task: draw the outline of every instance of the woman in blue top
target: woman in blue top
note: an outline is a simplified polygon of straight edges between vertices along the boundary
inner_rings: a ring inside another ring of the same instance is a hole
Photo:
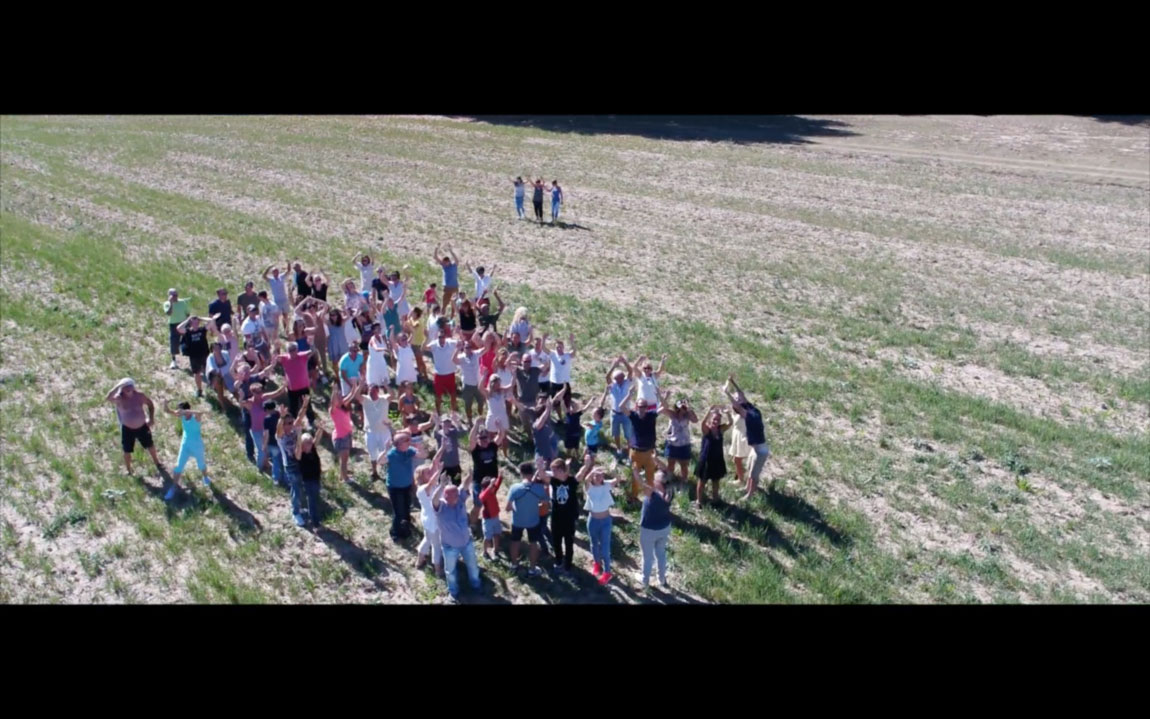
[[[174,497],[179,486],[180,477],[189,459],[194,458],[200,470],[205,487],[211,484],[208,476],[201,430],[202,422],[202,412],[193,412],[188,402],[180,402],[178,411],[170,408],[170,399],[164,402],[164,409],[168,414],[179,417],[182,425],[182,438],[176,465],[173,474],[173,484],[165,496],[165,500],[170,500]]]
[[[769,449],[765,436],[764,422],[760,411],[752,404],[748,400],[735,381],[734,376],[730,375],[727,383],[724,387],[724,391],[731,401],[731,409],[744,419],[746,427],[746,441],[755,455],[754,461],[748,477],[746,493],[743,498],[749,500],[753,495],[758,486],[760,474],[769,456]]]
[[[656,457],[655,462],[658,467],[652,483],[647,483],[645,479],[640,491],[644,494],[640,519],[640,544],[643,556],[643,566],[641,575],[637,577],[645,590],[649,585],[653,559],[657,559],[660,584],[665,590],[670,588],[666,578],[666,547],[670,536],[672,521],[670,499],[670,493],[667,487],[667,480],[670,473],[666,463]]]
[[[551,190],[551,202],[552,224],[554,224],[558,219],[560,207],[563,201],[563,193],[557,181],[558,180],[553,180]]]

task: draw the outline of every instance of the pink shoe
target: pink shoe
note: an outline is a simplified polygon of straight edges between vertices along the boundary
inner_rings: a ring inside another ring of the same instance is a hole
[[[612,576],[611,572],[608,571],[603,573],[598,580],[600,585],[604,586],[611,580]]]
[[[597,560],[593,564],[593,574],[597,579],[602,573],[602,569],[600,564]]]

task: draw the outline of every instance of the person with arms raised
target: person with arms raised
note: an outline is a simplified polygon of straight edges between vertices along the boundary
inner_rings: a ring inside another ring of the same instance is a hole
[[[124,378],[114,386],[105,399],[116,407],[118,417],[121,427],[121,443],[126,473],[132,475],[132,455],[137,441],[150,454],[158,473],[163,469],[155,449],[151,431],[154,421],[155,408],[151,399],[145,394],[139,391],[131,378]]]
[[[456,573],[457,564],[461,558],[465,565],[470,586],[475,591],[480,590],[480,574],[473,541],[470,532],[466,502],[468,489],[473,480],[470,474],[462,487],[457,487],[443,480],[441,475],[433,501],[444,557],[444,572],[447,580],[449,594],[454,602],[459,596],[458,579]]]
[[[178,369],[177,356],[180,352],[181,336],[177,328],[188,318],[190,312],[188,299],[180,299],[175,287],[168,290],[168,299],[163,304],[164,313],[168,317],[169,329],[169,346],[171,357],[170,369]]]
[[[207,473],[207,467],[202,436],[202,412],[192,412],[190,402],[180,402],[178,411],[170,408],[171,399],[164,402],[164,409],[167,414],[178,417],[181,423],[182,431],[181,442],[176,465],[173,472],[173,481],[171,487],[165,496],[165,500],[173,499],[179,487],[180,479],[188,460],[194,458],[201,473],[203,484],[207,487],[212,483]]]

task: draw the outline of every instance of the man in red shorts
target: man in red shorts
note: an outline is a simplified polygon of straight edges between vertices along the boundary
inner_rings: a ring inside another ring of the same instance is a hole
[[[432,354],[435,375],[434,382],[436,413],[441,414],[441,399],[444,394],[450,394],[450,406],[453,413],[458,411],[457,394],[454,357],[457,341],[449,338],[451,334],[451,327],[445,323],[434,342],[430,342],[425,346]]]

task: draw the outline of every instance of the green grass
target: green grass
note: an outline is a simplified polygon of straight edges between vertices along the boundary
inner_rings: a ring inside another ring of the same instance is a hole
[[[692,511],[681,493],[670,554],[674,581],[702,600],[739,603],[1064,600],[1147,601],[1146,562],[1122,562],[1146,527],[1104,511],[1080,520],[1102,547],[1095,551],[1041,528],[1036,515],[1051,483],[1072,493],[1098,491],[1129,508],[1147,503],[1150,443],[1145,433],[1112,431],[1105,413],[1150,405],[1150,364],[1131,372],[1073,355],[1039,355],[1020,342],[985,339],[969,320],[1005,323],[1073,342],[1082,335],[1129,350],[1144,346],[1148,313],[1126,298],[1078,297],[1070,288],[1044,289],[1032,298],[1000,295],[991,280],[960,267],[909,267],[895,249],[822,254],[804,243],[810,233],[842,233],[921,246],[927,252],[957,248],[1103,275],[1116,283],[1150,274],[1126,246],[1097,252],[1004,239],[993,223],[974,225],[752,197],[740,176],[766,183],[766,172],[787,172],[796,181],[881,182],[938,193],[941,203],[985,195],[1076,208],[1108,203],[1128,214],[1139,210],[1127,191],[1037,181],[1015,185],[981,171],[946,182],[902,162],[896,169],[724,144],[704,149],[627,137],[585,137],[443,120],[312,118],[20,118],[5,118],[0,227],[6,270],[0,301],[4,333],[0,403],[19,410],[30,426],[4,427],[3,490],[16,520],[37,525],[46,541],[87,541],[73,553],[87,578],[102,585],[101,601],[141,601],[157,585],[174,601],[237,603],[273,601],[376,601],[382,584],[411,601],[436,601],[444,589],[438,580],[406,585],[411,556],[385,539],[389,521],[371,499],[337,482],[331,455],[324,454],[327,524],[351,545],[329,546],[289,524],[286,496],[243,460],[240,435],[216,412],[208,421],[209,465],[229,505],[197,485],[173,508],[158,500],[159,479],[122,476],[115,424],[101,396],[116,379],[129,373],[159,398],[192,396],[188,376],[164,371],[166,338],[160,306],[168,286],[178,286],[202,314],[217,285],[237,289],[268,263],[296,257],[342,280],[353,252],[365,249],[387,266],[412,265],[414,295],[439,276],[427,263],[432,245],[450,240],[472,264],[520,261],[540,269],[561,268],[575,282],[539,285],[524,273],[499,272],[508,309],[527,305],[536,324],[579,341],[574,386],[586,395],[600,386],[609,356],[669,353],[670,385],[701,407],[719,399],[717,388],[732,372],[764,412],[781,491],[738,509]],[[586,202],[592,233],[513,226],[487,183],[512,171],[535,138],[560,141],[575,186],[619,202]],[[906,377],[904,369],[970,363],[1098,397],[1098,415],[1079,423],[1067,409],[1058,417]],[[994,551],[930,550],[902,558],[917,543],[913,533],[859,507],[859,498],[877,500],[950,530],[992,538]],[[1080,595],[1069,585],[1033,586],[1015,576],[1006,552],[1049,573],[1072,566],[1106,592]],[[598,261],[578,244],[586,240],[607,251],[663,247],[638,259]],[[632,524],[614,530],[619,556],[637,558],[637,512],[627,512]],[[726,236],[731,257],[717,258],[675,244]],[[164,416],[155,429],[162,457],[173,460],[177,436]],[[26,570],[51,575],[51,559],[28,548],[21,556]],[[741,227],[746,222],[803,229],[794,236],[770,229],[770,243]],[[531,592],[518,579],[491,571],[512,601]],[[982,466],[1000,468],[1012,476],[1009,486],[988,485]],[[634,298],[583,287],[583,281],[636,289]],[[621,181],[648,171],[668,173],[665,185]],[[710,163],[701,180],[673,168],[698,161]],[[191,154],[234,168],[233,174],[186,162]],[[18,552],[17,528],[5,520],[3,546]],[[37,279],[33,290],[9,279],[7,267]],[[636,282],[640,262],[656,263],[660,271]],[[844,439],[829,427],[838,420],[857,434]],[[723,499],[734,504],[738,487],[724,480]],[[1030,315],[1039,304],[1057,309],[1049,318]],[[67,598],[67,588],[51,584],[48,597]],[[47,174],[26,168],[15,156],[36,162]],[[445,207],[435,196],[459,192]]]

